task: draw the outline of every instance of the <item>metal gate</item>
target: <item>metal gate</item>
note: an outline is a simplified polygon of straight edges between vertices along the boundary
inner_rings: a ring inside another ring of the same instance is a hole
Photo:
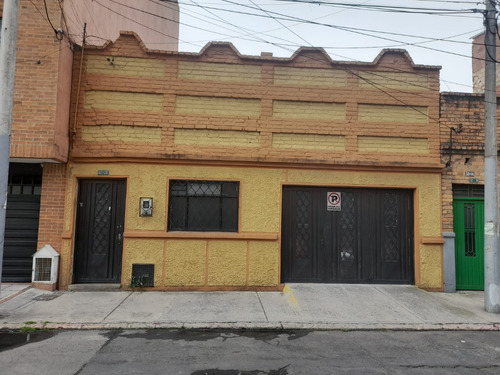
[[[79,186],[79,195],[77,205],[77,215],[75,248],[74,283],[120,283],[124,224],[126,180],[81,180]]]
[[[9,179],[5,229],[4,254],[2,273],[2,281],[7,282],[30,282],[32,270],[32,256],[37,250],[40,205],[42,174],[42,169],[40,164],[33,164],[11,163],[9,167]]]
[[[475,188],[473,192],[471,188],[455,186],[454,190],[453,211],[455,239],[456,288],[459,290],[484,290],[484,195],[482,187]]]
[[[413,192],[409,190],[328,188],[301,187],[285,187],[283,193],[282,242],[282,282],[331,282],[354,283],[401,283],[408,284],[414,282],[413,249]],[[328,210],[327,195],[333,192],[338,193],[339,203],[332,211]]]

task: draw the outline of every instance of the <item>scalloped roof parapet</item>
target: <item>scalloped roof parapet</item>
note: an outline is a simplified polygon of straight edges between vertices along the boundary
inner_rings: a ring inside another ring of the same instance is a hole
[[[220,41],[213,41],[209,42],[198,52],[185,52],[169,51],[153,49],[148,48],[137,33],[130,31],[121,31],[119,37],[115,42],[107,41],[102,46],[88,46],[87,49],[93,49],[104,50],[114,45],[119,44],[122,38],[131,36],[135,38],[139,46],[147,53],[169,55],[201,57],[207,55],[210,51],[223,48],[232,52],[234,56],[242,60],[276,61],[277,62],[294,62],[302,56],[314,54],[322,57],[316,61],[332,64],[363,66],[374,66],[383,64],[384,60],[391,55],[399,55],[401,62],[405,62],[411,67],[415,69],[425,69],[440,70],[442,67],[438,65],[429,65],[415,64],[407,51],[403,49],[383,49],[372,62],[355,61],[333,60],[323,47],[300,47],[289,57],[277,57],[270,55],[247,55],[241,54],[237,48],[230,42]]]

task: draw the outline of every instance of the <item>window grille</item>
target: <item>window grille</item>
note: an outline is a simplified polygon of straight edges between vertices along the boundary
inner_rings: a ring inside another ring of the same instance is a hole
[[[136,287],[154,287],[154,275],[155,273],[154,268],[154,264],[132,264],[132,285]]]
[[[35,269],[34,280],[32,281],[50,281],[51,279],[52,258],[36,258],[35,261]]]
[[[238,232],[239,182],[205,181],[183,180],[171,180],[169,187],[168,231],[207,231]]]
[[[482,185],[453,185],[453,196],[455,197],[470,198],[483,198],[484,196],[484,186]]]

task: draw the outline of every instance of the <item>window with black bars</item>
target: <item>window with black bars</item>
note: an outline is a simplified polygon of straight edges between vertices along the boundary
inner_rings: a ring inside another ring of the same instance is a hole
[[[484,186],[482,185],[458,185],[454,184],[453,187],[453,196],[455,197],[472,198],[483,198],[484,196]]]
[[[239,190],[239,182],[207,181],[185,180],[171,180],[169,186],[168,224],[167,231],[204,231],[237,232],[238,228]]]

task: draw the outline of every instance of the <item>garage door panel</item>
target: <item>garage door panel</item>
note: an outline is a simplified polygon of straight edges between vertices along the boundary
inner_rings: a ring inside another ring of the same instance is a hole
[[[2,274],[2,281],[7,282],[27,282],[31,281],[32,262],[32,255],[36,252],[38,233],[38,229],[40,205],[40,194],[42,170],[39,164],[23,164],[13,163],[9,165],[9,194],[7,198],[7,204],[5,228],[4,256]],[[27,194],[16,194],[16,192],[23,192]]]
[[[382,224],[380,230],[380,240],[379,244],[380,252],[376,252],[378,263],[377,281],[382,282],[393,280],[413,281],[413,254],[406,250],[412,247],[410,241],[413,237],[412,228],[408,223],[413,223],[413,217],[409,215],[411,211],[411,195],[407,191],[401,192],[396,191],[392,192],[383,193],[379,200],[381,204],[378,221]]]
[[[296,187],[284,188],[283,202],[282,281],[307,282],[384,283],[413,283],[413,220],[412,191],[408,190],[325,188]],[[341,192],[341,211],[327,211],[327,192]],[[306,213],[303,207],[309,207]]]
[[[360,251],[361,246],[359,232],[359,224],[358,226],[360,212],[359,207],[359,201],[352,192],[346,192],[342,194],[342,211],[337,212],[327,211],[327,215],[331,218],[330,223],[332,235],[331,241],[333,245],[330,250],[332,255],[332,268],[334,271],[331,276],[331,280],[355,280],[359,279],[361,272],[363,258]]]

